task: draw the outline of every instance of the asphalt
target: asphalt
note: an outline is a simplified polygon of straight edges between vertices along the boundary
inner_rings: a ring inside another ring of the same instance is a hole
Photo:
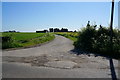
[[[77,55],[72,52],[73,49],[74,51],[73,41],[70,40],[64,37],[56,35],[56,38],[52,41],[51,42],[37,47],[22,49],[6,51],[2,51],[3,64],[2,73],[2,77],[7,78],[109,78],[113,77],[111,75],[109,59],[105,58],[106,57],[97,56],[97,57],[92,54],[90,54],[90,56],[82,54],[81,55]],[[118,76],[118,74],[117,72],[119,68],[118,65],[118,61],[113,59],[115,71],[117,76]]]
[[[72,44],[74,43],[70,40],[61,36],[57,36],[56,34],[56,38],[51,42],[47,44],[42,45],[42,46],[30,48],[25,49],[21,49],[8,51],[3,51],[2,57],[3,56],[14,56],[21,57],[36,56],[40,56],[42,54],[55,54],[55,55],[59,53],[62,53],[67,52],[73,49],[74,47]]]

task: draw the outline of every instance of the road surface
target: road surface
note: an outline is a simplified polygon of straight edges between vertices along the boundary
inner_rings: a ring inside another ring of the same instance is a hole
[[[5,51],[2,52],[3,60],[3,77],[6,78],[111,78],[111,73],[110,68],[109,59],[99,56],[96,57],[92,54],[88,55],[82,54],[77,56],[72,50],[74,49],[73,43],[74,42],[64,37],[56,35],[56,38],[52,41],[48,43],[37,47],[22,49],[15,50]],[[115,65],[116,73],[118,76],[117,72],[118,68],[118,64],[117,60],[113,60]]]

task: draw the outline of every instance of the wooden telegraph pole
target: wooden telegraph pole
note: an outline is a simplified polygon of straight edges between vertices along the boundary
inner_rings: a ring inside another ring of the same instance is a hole
[[[111,12],[111,16],[110,29],[110,43],[111,45],[110,44],[111,50],[111,54],[113,51],[113,21],[114,9],[114,0],[112,0],[112,5]]]
[[[113,21],[114,9],[114,0],[112,0],[112,6],[111,11],[111,15],[110,28],[110,42],[111,46],[110,44],[111,50],[110,49],[111,52],[110,53],[114,54],[113,51]],[[112,58],[110,58],[110,66],[112,78],[112,80],[117,80],[116,74],[113,62]]]

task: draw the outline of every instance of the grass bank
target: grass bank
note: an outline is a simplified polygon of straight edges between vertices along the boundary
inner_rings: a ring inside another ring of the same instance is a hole
[[[55,32],[55,34],[63,36],[70,39],[71,40],[76,41],[78,37],[78,32]]]
[[[9,33],[2,33],[2,37],[4,37],[4,39],[2,39],[2,49],[14,48],[23,47],[35,46],[36,45],[47,42],[54,39],[55,37],[53,34],[49,33],[11,33],[7,32]]]

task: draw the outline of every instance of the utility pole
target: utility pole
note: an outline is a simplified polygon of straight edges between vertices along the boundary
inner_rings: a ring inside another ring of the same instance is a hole
[[[110,44],[111,50],[111,54],[113,51],[113,21],[114,9],[114,0],[112,0],[112,6],[111,11],[111,15],[110,28],[110,43],[111,45]]]
[[[113,21],[114,9],[114,0],[112,0],[112,5],[111,12],[111,16],[110,29],[110,44],[111,50],[110,50],[112,54],[114,54],[113,51]],[[112,80],[117,80],[116,72],[115,71],[114,64],[112,58],[110,58],[110,66],[112,78]]]

